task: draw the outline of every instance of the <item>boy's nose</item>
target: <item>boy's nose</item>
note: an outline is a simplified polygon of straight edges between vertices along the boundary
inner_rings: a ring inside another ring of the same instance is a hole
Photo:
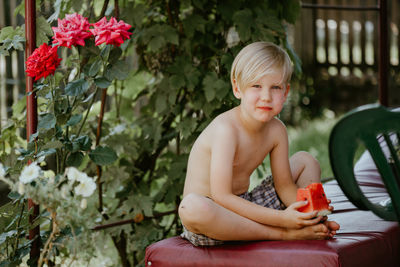
[[[261,99],[264,101],[271,101],[271,93],[269,89],[263,89],[261,92]]]

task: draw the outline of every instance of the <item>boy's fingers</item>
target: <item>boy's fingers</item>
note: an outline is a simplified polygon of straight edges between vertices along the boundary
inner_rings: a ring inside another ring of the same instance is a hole
[[[312,220],[311,218],[303,221],[303,224],[307,226],[312,225],[314,225],[320,223],[322,219],[322,216],[318,216],[314,218],[312,216]]]
[[[307,205],[308,203],[308,201],[296,201],[298,202],[294,202],[291,206],[295,209],[297,210],[299,208]]]
[[[307,213],[302,213],[302,214],[301,218],[304,219],[308,219],[306,220],[312,219],[316,217],[318,213],[318,211],[315,211]]]

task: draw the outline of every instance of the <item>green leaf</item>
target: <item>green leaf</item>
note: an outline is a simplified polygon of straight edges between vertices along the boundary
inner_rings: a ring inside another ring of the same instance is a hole
[[[15,34],[15,30],[14,29],[12,26],[8,26],[3,28],[0,30],[0,42],[5,42],[3,41],[7,39],[11,39],[13,38]]]
[[[44,129],[51,129],[55,127],[56,123],[56,118],[53,113],[49,113],[42,115],[39,117],[38,128],[39,129],[43,128]]]
[[[103,89],[107,88],[111,85],[111,81],[110,81],[104,77],[98,77],[100,78],[95,78],[94,82],[96,86]]]
[[[75,140],[79,145],[79,149],[83,151],[87,151],[91,148],[92,144],[92,142],[89,136],[85,135],[86,136],[81,136]]]
[[[179,45],[179,37],[178,33],[176,29],[168,25],[164,25],[161,30],[161,32],[167,42],[177,45]]]
[[[171,43],[177,45],[179,44],[179,36],[176,29],[168,25],[163,25],[157,24],[150,27],[143,33],[143,37],[144,41],[148,43],[148,47],[150,51],[157,51],[168,43]]]
[[[242,41],[246,41],[250,39],[252,25],[254,25],[254,21],[253,16],[251,10],[247,9],[246,9],[235,12],[233,19],[235,23],[236,26],[237,24],[237,31]]]
[[[53,5],[54,13],[49,17],[47,21],[50,23],[56,20],[58,19],[56,18],[59,18],[61,7],[62,0],[56,0],[56,1]]]
[[[134,99],[144,91],[149,83],[153,77],[150,73],[142,71],[141,71],[129,76],[125,82],[126,84],[125,88],[122,92],[123,96],[124,97],[128,99]]]
[[[135,27],[140,27],[142,26],[143,18],[147,17],[146,16],[147,7],[145,5],[141,4],[136,4],[132,10],[132,17],[135,23],[133,24],[137,26]]]
[[[52,36],[53,34],[50,24],[47,21],[43,16],[39,16],[36,21],[36,46],[38,47],[44,43],[48,43],[49,39],[49,37],[47,36]]]
[[[167,100],[167,96],[161,93],[156,95],[156,107],[155,107],[157,112],[160,113],[164,112],[167,108],[168,101]]]
[[[7,56],[11,55],[10,54],[8,50],[7,50],[5,46],[0,46],[0,55]]]
[[[285,1],[281,1],[281,2],[283,6],[283,16],[286,21],[292,24],[294,24],[296,21],[300,13],[301,8],[300,1],[296,0],[287,0]]]
[[[185,32],[189,38],[192,38],[196,30],[202,32],[200,33],[204,33],[205,31],[205,25],[207,21],[200,16],[195,14],[194,15],[187,17],[183,22],[183,24]]]
[[[52,148],[48,149],[46,149],[39,152],[36,156],[36,158],[40,158],[39,157],[51,155],[56,153],[56,149]]]
[[[153,202],[152,198],[150,196],[138,195],[133,195],[135,196],[130,196],[127,201],[127,204],[132,207],[138,212],[143,212],[145,216],[152,216],[153,214],[152,208],[154,203]]]
[[[82,152],[75,152],[70,154],[67,159],[67,165],[70,166],[79,167],[81,164],[84,158],[84,156]]]
[[[13,16],[14,15],[16,18],[17,16],[18,15],[22,15],[20,16],[25,17],[25,1],[21,1],[21,2],[14,10]]]
[[[111,50],[111,45],[107,45],[103,47],[100,52],[100,55],[104,61],[107,61]]]
[[[218,78],[217,77],[216,73],[212,72],[208,74],[207,75],[203,81],[203,84],[206,98],[208,102],[212,101],[215,97],[216,94],[215,89],[215,83]]]
[[[3,44],[0,48],[5,51],[0,53],[5,54],[7,54],[9,49],[23,50],[24,48],[25,37],[24,36],[24,30],[20,27],[19,26],[14,29],[12,26],[7,26],[9,27],[5,27],[0,30],[0,43],[4,43]]]
[[[109,147],[105,147],[99,146],[95,148],[97,149],[92,150],[89,154],[90,159],[95,163],[98,165],[108,165],[112,163],[117,160],[118,157],[117,156],[115,152]]]
[[[158,50],[166,44],[165,39],[161,36],[156,36],[150,40],[148,48],[149,47],[151,51],[156,51]]]
[[[74,126],[80,122],[82,118],[82,114],[76,114],[72,116],[71,117],[68,121],[67,120],[66,126]]]
[[[6,239],[11,237],[17,234],[17,231],[15,230],[10,230],[12,231],[4,232],[0,235],[0,245],[4,243],[6,240]]]
[[[88,74],[93,77],[97,75],[100,70],[100,69],[102,65],[102,61],[100,59],[96,59],[98,60],[95,60],[92,64],[89,69],[89,73]]]
[[[107,67],[106,71],[105,76],[108,80],[112,81],[113,79],[124,80],[128,77],[129,72],[129,68],[128,64],[124,61],[120,60],[121,61],[118,61],[113,64],[109,64]]]
[[[63,143],[57,140],[56,141],[52,141],[45,143],[43,147],[41,148],[44,149],[51,149],[49,148],[57,149],[62,147],[63,145]]]
[[[121,56],[122,55],[122,51],[121,48],[117,47],[114,47],[111,51],[109,57],[108,62],[112,64],[117,62]]]
[[[10,199],[14,200],[18,199],[22,196],[16,192],[12,191],[7,195]]]
[[[170,87],[176,89],[177,89],[181,88],[185,86],[185,79],[180,75],[172,75],[169,80]]]
[[[67,85],[65,88],[65,93],[70,96],[78,96],[84,93],[88,90],[89,86],[89,83],[83,78],[76,80],[69,83]]]

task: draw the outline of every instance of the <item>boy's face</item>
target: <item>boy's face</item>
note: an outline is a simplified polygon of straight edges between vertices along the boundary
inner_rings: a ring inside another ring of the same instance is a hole
[[[254,83],[247,85],[246,88],[239,90],[236,82],[233,90],[236,97],[241,100],[241,109],[249,116],[257,120],[257,121],[266,122],[270,120],[281,112],[284,103],[287,97],[290,87],[290,86],[282,83],[282,76],[280,72],[273,72],[275,73],[267,74]]]

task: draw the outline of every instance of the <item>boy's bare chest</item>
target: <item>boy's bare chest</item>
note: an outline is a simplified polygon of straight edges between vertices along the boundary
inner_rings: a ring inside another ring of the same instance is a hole
[[[233,168],[234,175],[237,174],[244,174],[249,175],[262,163],[266,156],[271,152],[272,146],[265,142],[243,142],[238,145],[235,154]]]

